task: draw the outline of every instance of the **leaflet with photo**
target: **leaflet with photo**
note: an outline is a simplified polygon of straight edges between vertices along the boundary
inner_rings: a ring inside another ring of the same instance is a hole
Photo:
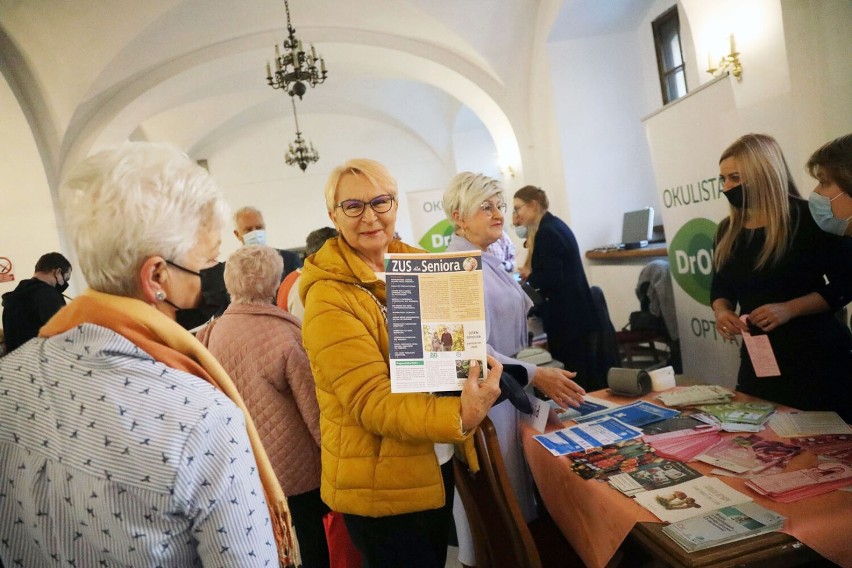
[[[673,540],[687,552],[693,552],[741,540],[781,529],[784,523],[784,517],[752,501],[708,512],[664,527],[662,532]]]
[[[707,511],[740,504],[751,501],[750,497],[732,488],[716,477],[700,477],[672,487],[642,492],[635,495],[636,502],[647,509],[663,521],[670,522],[676,522],[699,515]]]
[[[701,473],[680,462],[659,458],[653,462],[640,466],[636,470],[626,473],[620,473],[609,477],[607,481],[613,487],[629,497],[641,492],[674,486],[702,476]]]
[[[469,373],[471,360],[480,361],[484,370],[486,361],[486,334],[481,250],[449,253],[418,253],[412,254],[390,253],[385,255],[391,389],[393,393],[461,391]]]

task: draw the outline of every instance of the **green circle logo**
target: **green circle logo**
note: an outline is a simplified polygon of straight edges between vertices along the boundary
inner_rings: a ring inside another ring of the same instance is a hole
[[[441,252],[445,251],[448,244],[453,233],[454,229],[453,225],[445,218],[438,222],[425,233],[418,243],[420,247],[429,252]]]
[[[674,280],[688,295],[701,304],[710,306],[710,291],[713,269],[713,247],[717,224],[710,220],[705,218],[694,218],[682,226],[671,241],[669,247],[669,261]]]

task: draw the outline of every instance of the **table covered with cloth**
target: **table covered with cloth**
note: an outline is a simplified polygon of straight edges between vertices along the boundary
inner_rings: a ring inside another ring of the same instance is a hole
[[[653,514],[604,482],[584,479],[572,471],[570,459],[566,456],[555,457],[532,437],[539,433],[528,423],[522,422],[521,431],[524,452],[546,508],[571,545],[589,568],[600,568],[608,563],[637,522],[660,522]],[[717,476],[731,487],[749,496],[757,503],[786,517],[783,531],[806,545],[824,557],[842,566],[852,567],[852,493],[840,490],[790,503],[780,503],[764,498],[745,486],[745,479],[725,476]],[[818,458],[804,449],[783,471],[790,471],[815,466]],[[607,389],[588,394],[619,404],[628,404],[638,399],[611,395]],[[551,411],[545,431],[549,432],[573,424],[560,422],[555,413]],[[713,466],[691,460],[688,465],[708,476]],[[782,440],[768,427],[757,435],[767,439]],[[738,392],[734,401],[759,400]],[[650,393],[642,399],[665,406],[654,398],[658,393]],[[783,412],[793,410],[779,405],[777,411]],[[733,433],[721,433],[725,437],[738,435]]]

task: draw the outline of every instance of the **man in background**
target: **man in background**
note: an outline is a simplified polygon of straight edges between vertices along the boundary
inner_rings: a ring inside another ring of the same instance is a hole
[[[298,282],[302,268],[298,269],[285,277],[280,286],[277,294],[276,303],[280,308],[290,313],[301,320],[304,318],[304,306],[299,295],[299,289]],[[338,231],[330,227],[324,227],[310,232],[306,239],[306,244],[304,256],[306,258],[317,252],[329,238],[333,238],[338,236]]]
[[[70,262],[59,252],[51,252],[40,257],[36,264],[33,278],[22,280],[14,290],[2,295],[3,315],[2,319],[7,352],[10,352],[29,340],[37,336],[40,328],[60,309],[66,304],[63,293],[68,287],[72,270]]]
[[[266,234],[266,225],[262,214],[257,208],[249,206],[244,206],[237,210],[234,215],[234,234],[243,245],[267,245]],[[284,262],[284,269],[282,275],[282,280],[291,272],[302,265],[302,260],[298,254],[290,251],[277,249]]]

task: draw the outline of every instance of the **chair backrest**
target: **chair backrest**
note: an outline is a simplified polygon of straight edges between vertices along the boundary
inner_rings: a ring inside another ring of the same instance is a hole
[[[480,469],[477,473],[470,472],[467,464],[458,457],[454,457],[455,483],[466,512],[473,537],[477,568],[541,568],[541,560],[529,529],[524,520],[508,479],[493,423],[487,416],[474,434],[474,441]]]

